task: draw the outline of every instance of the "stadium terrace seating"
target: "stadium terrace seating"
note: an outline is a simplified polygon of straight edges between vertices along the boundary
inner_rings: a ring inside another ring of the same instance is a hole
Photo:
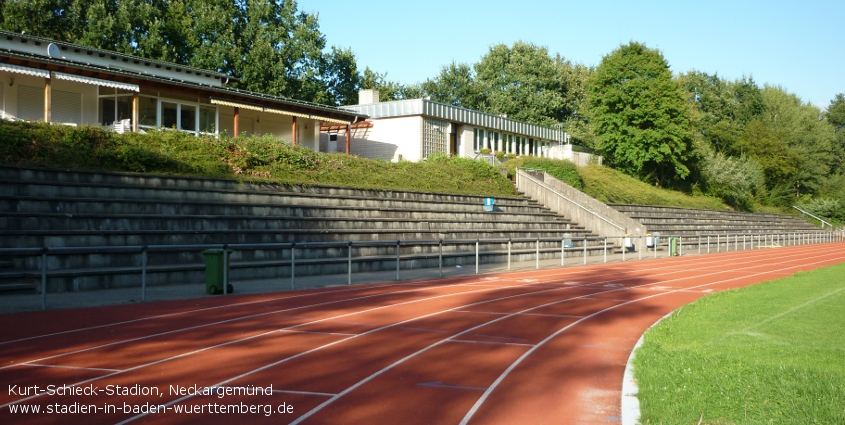
[[[541,258],[559,257],[564,237],[573,239],[566,255],[581,256],[583,239],[590,231],[524,198],[496,198],[494,212],[484,211],[483,197],[309,186],[305,187],[239,182],[232,180],[0,167],[0,220],[0,248],[112,247],[100,253],[49,256],[50,291],[137,286],[140,263],[138,252],[115,252],[113,247],[231,244],[311,243],[310,248],[296,251],[296,275],[347,273],[347,242],[402,241],[401,256],[402,268],[438,267],[440,252],[437,240],[467,239],[463,244],[443,244],[443,265],[475,265],[475,239],[499,239],[497,243],[483,243],[480,248],[480,263],[507,262],[508,239],[512,239],[512,261],[535,259],[538,238],[557,239],[540,242]],[[204,282],[204,266],[200,248],[148,253],[149,284]],[[236,249],[231,258],[232,280],[290,276],[291,249],[253,247],[249,249]],[[9,287],[34,286],[40,276],[40,255],[0,255],[0,284]],[[385,243],[377,246],[355,246],[353,272],[396,269],[396,244]],[[605,248],[597,241],[587,241],[589,250],[595,255]],[[316,243],[340,243],[319,248]],[[410,243],[422,240],[433,241],[428,243]]]

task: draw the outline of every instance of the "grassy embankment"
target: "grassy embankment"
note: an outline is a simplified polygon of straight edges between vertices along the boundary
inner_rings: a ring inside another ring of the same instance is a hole
[[[729,208],[720,199],[704,196],[692,196],[680,192],[662,189],[652,186],[616,170],[596,165],[589,165],[585,167],[577,167],[569,161],[560,161],[538,158],[523,158],[506,162],[510,175],[513,175],[513,169],[517,167],[543,169],[553,176],[605,203],[634,204],[668,206],[699,209],[723,210]]]
[[[845,329],[841,326],[845,321],[845,287],[842,277],[845,272],[845,263],[741,289],[718,293],[681,308],[645,334],[644,345],[636,352],[635,375],[638,382],[643,424],[844,424],[845,419]]]
[[[404,190],[502,197],[517,196],[513,185],[494,168],[482,162],[442,156],[418,163],[369,160],[350,155],[321,153],[300,147],[292,147],[272,137],[253,137],[231,138],[198,137],[174,131],[163,131],[146,134],[117,134],[90,127],[70,127],[0,121],[0,163],[7,164],[85,170],[97,170],[227,178],[295,185],[331,185],[382,190]]]
[[[496,169],[482,162],[456,158],[437,157],[421,163],[369,160],[343,154],[326,154],[299,147],[294,148],[272,137],[215,138],[194,136],[172,131],[120,135],[92,127],[70,127],[0,121],[0,163],[59,168],[150,173],[227,178],[295,185],[332,185],[382,190],[404,190],[502,197],[516,196],[515,188]],[[511,176],[515,167],[541,168],[560,179],[604,202],[673,206],[706,209],[727,209],[718,199],[659,189],[609,168],[596,166],[578,167],[569,162],[537,158],[521,158],[505,162]]]

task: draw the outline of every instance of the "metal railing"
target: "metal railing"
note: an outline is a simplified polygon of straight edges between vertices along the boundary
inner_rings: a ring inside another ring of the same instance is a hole
[[[560,268],[567,265],[566,259],[579,258],[583,264],[588,264],[588,251],[604,259],[595,261],[608,263],[608,254],[619,255],[621,261],[651,257],[657,258],[662,248],[664,256],[683,255],[691,250],[698,253],[725,252],[774,247],[845,241],[845,231],[831,232],[797,232],[683,235],[662,235],[659,239],[648,236],[592,236],[572,237],[568,235],[552,238],[419,240],[320,242],[253,244],[162,245],[124,246],[15,248],[0,248],[0,256],[39,257],[37,270],[22,271],[24,275],[41,278],[37,289],[41,296],[41,309],[47,309],[48,280],[52,277],[103,275],[140,275],[141,301],[147,301],[148,277],[149,273],[167,273],[173,266],[149,266],[148,257],[151,253],[197,252],[221,248],[224,254],[223,289],[225,295],[229,282],[229,251],[289,250],[289,258],[273,262],[265,267],[290,267],[289,289],[297,289],[297,252],[338,247],[346,255],[304,260],[311,263],[345,263],[347,285],[352,285],[353,265],[357,262],[374,261],[374,256],[354,256],[355,249],[363,247],[394,247],[393,256],[376,256],[375,261],[395,261],[395,280],[401,280],[402,262],[421,256],[427,258],[437,256],[438,277],[444,277],[444,259],[448,256],[458,259],[474,258],[475,274],[480,272],[481,256],[506,256],[507,270],[511,270],[513,258],[534,258],[534,268],[540,269],[540,259],[549,260],[560,259]],[[78,255],[128,255],[137,255],[137,265],[112,270],[107,267],[91,267],[80,270],[72,270],[50,267],[50,257]],[[402,254],[402,247],[437,246],[437,250],[424,254]],[[508,250],[482,250],[482,245],[506,244]],[[444,254],[443,247],[455,245],[455,251]],[[187,265],[195,272],[202,271],[202,265]],[[513,243],[522,243],[524,247],[514,252]],[[486,260],[485,264],[505,264]],[[635,249],[636,245],[647,248]]]
[[[610,225],[624,232],[626,231],[625,227],[617,224],[574,200],[559,192],[542,182],[524,173],[522,177],[526,178],[551,193],[561,198]],[[523,171],[538,172],[544,172],[544,170],[536,170],[528,168],[517,170],[517,172]]]
[[[830,223],[796,206],[792,207],[797,210],[803,214],[811,217],[815,219],[821,223],[823,229],[824,229],[826,224],[828,226],[832,229],[834,229],[834,225]]]

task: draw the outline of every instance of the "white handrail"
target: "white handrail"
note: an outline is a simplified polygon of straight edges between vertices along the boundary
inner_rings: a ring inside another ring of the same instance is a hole
[[[834,227],[832,224],[808,212],[796,206],[793,206],[793,208],[821,222],[822,224],[822,228],[826,227],[824,226],[825,224],[829,226],[830,226],[832,230]]]
[[[593,211],[570,198],[560,193],[548,186],[546,184],[535,179],[522,170],[518,169],[517,172],[521,174],[524,177],[554,194],[564,199],[612,226],[625,232],[626,231],[625,227],[619,225],[613,222],[594,211]]]

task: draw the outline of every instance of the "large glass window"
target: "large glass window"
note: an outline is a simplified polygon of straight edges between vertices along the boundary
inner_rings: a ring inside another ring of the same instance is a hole
[[[139,101],[140,125],[145,128],[164,127],[162,128],[197,133],[216,134],[216,126],[217,108],[212,106],[204,106],[176,101],[159,99],[148,97],[141,97]]]
[[[200,106],[199,111],[200,115],[199,120],[200,125],[198,131],[205,133],[215,133],[216,127],[216,108],[204,106]]]
[[[139,111],[140,121],[139,125],[143,127],[152,128],[158,126],[158,101],[156,98],[141,96],[139,99]]]
[[[132,112],[132,92],[105,87],[99,87],[99,115],[98,120],[101,125],[108,126],[123,120],[131,120]]]
[[[161,101],[161,109],[162,115],[161,126],[167,129],[179,129],[178,122],[178,104],[169,102]]]
[[[182,104],[184,105],[180,105],[180,129],[187,131],[196,131],[197,116],[197,107],[192,105],[186,105]]]

